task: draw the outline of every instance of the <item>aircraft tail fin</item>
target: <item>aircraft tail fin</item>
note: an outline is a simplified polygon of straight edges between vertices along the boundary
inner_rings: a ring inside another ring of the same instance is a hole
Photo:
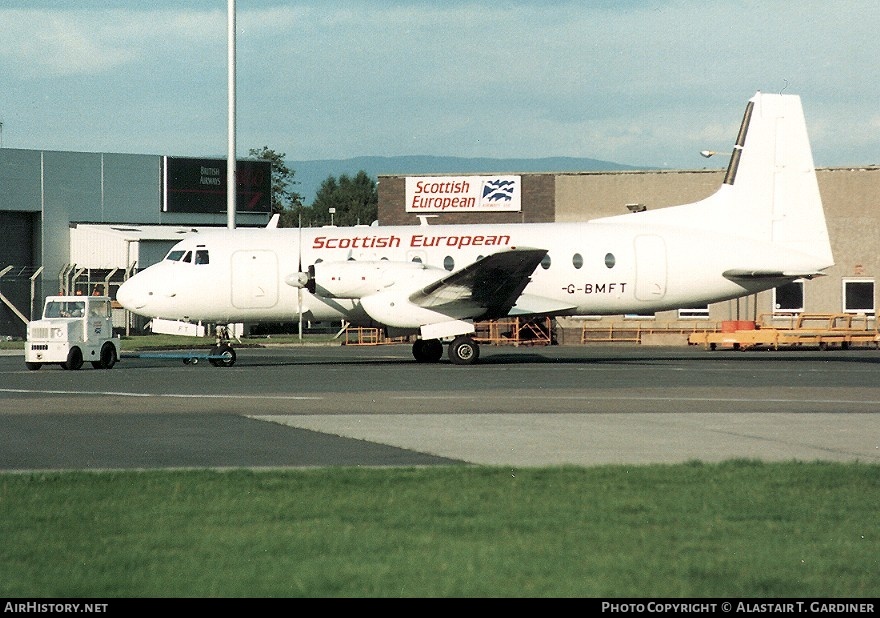
[[[808,255],[825,259],[829,265],[834,263],[800,97],[793,95],[771,95],[758,93],[749,101],[724,180],[722,191],[731,191],[732,209],[743,217],[748,228],[754,225],[754,235]]]
[[[721,188],[714,194],[696,203],[617,216],[612,219],[650,225],[670,224],[690,227],[696,230],[767,241],[810,256],[830,267],[834,262],[800,97],[795,95],[767,94],[758,92],[748,103]]]

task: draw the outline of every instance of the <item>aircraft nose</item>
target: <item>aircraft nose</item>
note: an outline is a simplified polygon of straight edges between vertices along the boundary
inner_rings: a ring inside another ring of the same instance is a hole
[[[116,300],[127,310],[132,311],[136,311],[143,308],[146,304],[146,296],[143,292],[140,285],[132,279],[128,279],[117,289]]]

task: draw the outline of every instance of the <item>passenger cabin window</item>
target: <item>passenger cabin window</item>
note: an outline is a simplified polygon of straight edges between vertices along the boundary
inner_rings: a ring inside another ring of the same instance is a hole
[[[454,258],[450,256],[446,256],[444,259],[444,266],[445,270],[449,271],[453,270],[455,265]]]
[[[551,263],[551,259],[549,253],[543,257],[543,258],[540,263],[541,267],[546,270],[550,267]]]
[[[572,259],[572,263],[575,269],[580,269],[583,265],[583,259],[580,253],[575,253]]]

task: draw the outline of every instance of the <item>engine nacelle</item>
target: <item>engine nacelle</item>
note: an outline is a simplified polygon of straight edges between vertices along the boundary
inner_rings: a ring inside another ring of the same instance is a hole
[[[370,261],[320,262],[309,267],[309,280],[306,286],[311,293],[325,298],[358,299],[375,294],[393,286],[406,287],[423,285],[435,281],[447,272],[441,269],[426,266],[418,262],[392,262],[387,260]]]

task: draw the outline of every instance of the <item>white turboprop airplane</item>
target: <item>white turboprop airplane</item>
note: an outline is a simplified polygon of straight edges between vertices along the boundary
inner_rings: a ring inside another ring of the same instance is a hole
[[[820,275],[834,263],[799,96],[758,94],[749,100],[724,179],[717,193],[695,203],[574,223],[493,224],[331,227],[295,229],[240,228],[194,233],[174,246],[163,261],[136,273],[118,289],[117,300],[129,311],[150,318],[222,324],[267,321],[347,321],[353,326],[384,326],[389,336],[417,335],[412,351],[417,362],[437,362],[443,355],[443,341],[447,341],[450,362],[469,365],[479,358],[474,322],[516,316],[643,314],[728,300]],[[236,357],[228,341],[219,341],[215,350],[224,359],[214,364],[231,365]]]

